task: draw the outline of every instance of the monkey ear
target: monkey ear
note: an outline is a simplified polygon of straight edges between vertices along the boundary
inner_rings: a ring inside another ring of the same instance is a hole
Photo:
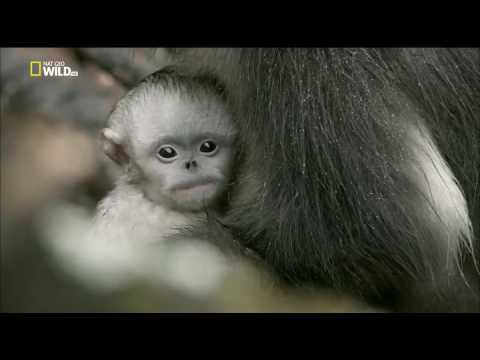
[[[120,165],[124,165],[128,163],[129,157],[125,149],[125,147],[121,138],[116,132],[109,128],[104,128],[101,132],[101,136],[103,148],[104,153],[111,159],[115,162]]]

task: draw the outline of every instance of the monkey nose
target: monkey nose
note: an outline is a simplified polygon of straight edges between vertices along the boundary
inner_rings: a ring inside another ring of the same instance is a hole
[[[195,168],[198,166],[196,160],[190,160],[192,161],[187,161],[185,164],[185,168],[188,170]]]

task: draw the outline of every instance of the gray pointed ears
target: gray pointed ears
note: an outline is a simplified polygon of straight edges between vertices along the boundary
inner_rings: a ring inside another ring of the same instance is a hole
[[[129,159],[128,153],[126,151],[126,147],[123,140],[120,135],[113,130],[109,128],[105,128],[101,130],[101,139],[104,153],[112,160],[119,165],[124,165],[128,163]]]

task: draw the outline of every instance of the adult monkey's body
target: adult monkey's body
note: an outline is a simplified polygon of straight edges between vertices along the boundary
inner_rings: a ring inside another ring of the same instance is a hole
[[[254,250],[287,281],[297,284],[316,284],[354,293],[370,301],[399,310],[430,311],[474,311],[480,308],[477,292],[479,281],[474,269],[471,253],[473,247],[477,253],[480,226],[480,51],[472,49],[182,49],[172,51],[172,61],[193,72],[207,71],[225,83],[238,124],[240,141],[245,147],[245,160],[229,214],[225,220],[237,240]]]

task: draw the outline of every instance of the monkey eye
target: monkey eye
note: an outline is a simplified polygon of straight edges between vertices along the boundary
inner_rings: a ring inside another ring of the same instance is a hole
[[[158,151],[157,152],[158,156],[163,160],[171,161],[172,160],[178,155],[176,150],[171,146],[166,145],[161,147],[160,147]]]
[[[216,143],[211,140],[207,140],[202,143],[199,148],[200,152],[209,155],[213,155],[218,149],[218,145],[217,147]]]

